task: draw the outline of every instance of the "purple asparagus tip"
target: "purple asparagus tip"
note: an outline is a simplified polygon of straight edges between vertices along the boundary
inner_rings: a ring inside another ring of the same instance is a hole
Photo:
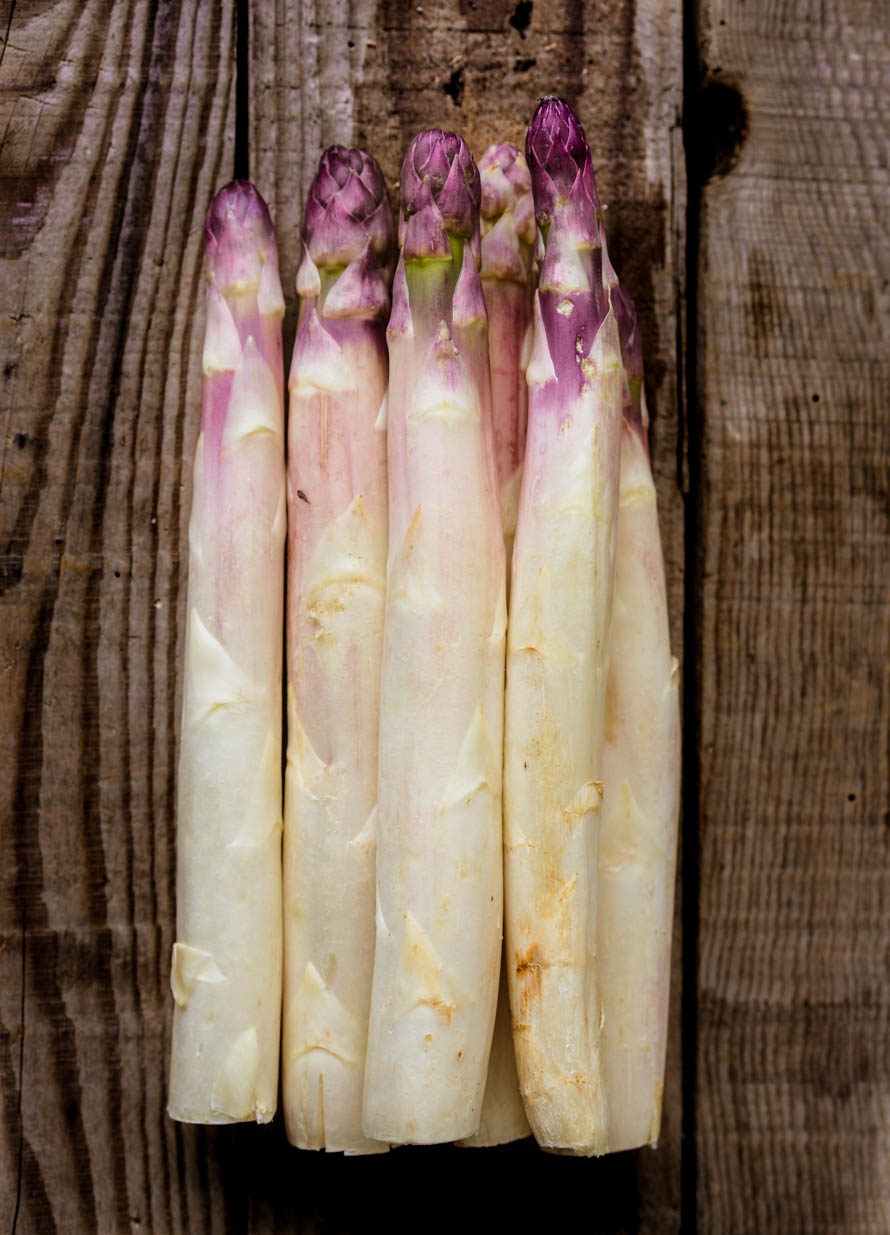
[[[232,181],[217,192],[205,218],[206,264],[208,277],[216,281],[223,293],[227,288],[246,290],[257,286],[262,266],[269,252],[277,253],[273,226],[268,206],[254,185],[247,181]]]
[[[527,151],[538,226],[538,298],[554,371],[567,381],[570,373],[582,388],[586,378],[581,361],[587,357],[608,310],[610,300],[603,281],[604,257],[601,241],[601,216],[590,153],[581,124],[568,105],[558,98],[546,98],[540,102],[527,134]]]
[[[259,242],[267,241],[272,232],[272,223],[268,206],[254,185],[250,181],[237,180],[229,183],[219,190],[208,211],[205,222],[205,237],[208,244],[219,243],[227,229],[234,223],[252,231]]]
[[[482,191],[481,204],[481,215],[487,219],[494,219],[513,207],[531,191],[531,179],[525,158],[515,146],[505,141],[488,147],[479,162]]]
[[[394,255],[394,241],[392,215],[386,196],[385,180],[377,161],[363,151],[334,145],[328,148],[321,157],[318,169],[309,191],[304,220],[303,235],[309,254],[316,266],[335,267],[347,266],[362,255],[369,241],[381,266],[391,272]]]
[[[525,158],[515,146],[502,142],[487,147],[479,163],[481,183],[482,273],[483,278],[505,279],[523,284],[527,283],[531,272],[532,250],[535,240],[535,218],[530,176]]]
[[[400,186],[401,192],[400,239],[406,259],[429,257],[449,258],[451,254],[449,234],[462,239],[471,239],[478,228],[481,193],[479,172],[466,144],[458,134],[428,129],[420,134],[410,144],[402,166]]]
[[[600,211],[589,147],[581,124],[568,104],[559,98],[548,97],[541,100],[528,130],[526,144],[528,165],[531,174],[537,220],[542,227],[549,225],[558,206],[571,202],[580,214],[589,216],[591,224],[596,224]]]

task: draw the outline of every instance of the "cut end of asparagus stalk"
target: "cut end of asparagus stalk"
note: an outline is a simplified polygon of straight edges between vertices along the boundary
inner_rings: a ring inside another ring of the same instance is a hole
[[[436,130],[428,130],[419,134],[410,145],[402,166],[400,183],[401,199],[399,241],[406,261],[414,259],[452,259],[450,236],[472,241],[477,234],[481,189],[478,169],[464,140],[458,134]]]

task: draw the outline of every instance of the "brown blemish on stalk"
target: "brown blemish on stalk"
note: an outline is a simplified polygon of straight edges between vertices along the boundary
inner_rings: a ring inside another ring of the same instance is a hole
[[[578,878],[578,872],[575,872],[571,879],[564,883],[557,897],[560,906],[564,906],[567,899],[574,891]]]
[[[453,1002],[441,998],[437,998],[429,1001],[434,1010],[445,1018],[446,1022],[450,1024],[453,1018],[455,1007]]]
[[[524,977],[525,974],[531,971],[537,971],[539,980],[540,976],[540,971],[543,966],[543,962],[540,955],[539,946],[536,944],[532,944],[525,954],[517,954],[516,971],[517,976]]]
[[[540,999],[542,991],[542,976],[544,965],[540,952],[539,945],[535,943],[523,954],[517,954],[515,971],[517,978],[523,983],[519,999],[519,1009],[520,1017],[523,1021],[529,1016],[530,1006],[533,1002]]]
[[[328,586],[322,586],[314,589],[306,608],[307,615],[316,627],[316,638],[324,635],[333,617],[345,611],[345,602],[342,588],[332,588]]]

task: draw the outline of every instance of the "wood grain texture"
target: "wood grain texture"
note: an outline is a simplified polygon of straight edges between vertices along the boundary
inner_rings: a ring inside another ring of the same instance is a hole
[[[698,311],[702,424],[701,561],[701,903],[697,1087],[698,1217],[703,1232],[836,1231],[873,1235],[890,1230],[890,551],[890,234],[888,230],[890,63],[885,4],[864,0],[791,0],[779,5],[713,0],[702,13],[701,46],[709,76],[740,91],[748,119],[728,126],[746,135],[735,166],[704,190]],[[700,107],[720,99],[711,86]]]
[[[677,0],[622,0],[618,3],[545,0],[523,5],[501,0],[426,0],[420,5],[402,0],[279,0],[250,7],[249,141],[250,174],[270,202],[278,228],[283,284],[290,294],[300,256],[300,225],[303,201],[323,149],[333,142],[363,146],[379,159],[397,207],[400,161],[414,133],[429,126],[460,130],[478,157],[493,140],[512,140],[521,146],[539,95],[558,93],[575,105],[590,138],[613,260],[641,310],[647,361],[647,391],[653,416],[652,445],[665,547],[675,649],[680,655],[683,612],[683,515],[679,481],[677,347],[685,238],[685,180],[680,123],[682,87],[681,5]],[[590,1213],[595,1230],[669,1233],[679,1229],[681,1133],[680,931],[678,895],[668,1072],[661,1148],[583,1164],[548,1157],[527,1146],[507,1147],[459,1159],[465,1186],[492,1192],[491,1220],[527,1230],[550,1214],[550,1188],[560,1193],[567,1209]],[[301,1193],[255,1187],[248,1202],[251,1214],[262,1212],[271,1229],[291,1229],[310,1206],[348,1205],[356,1163],[318,1160],[288,1149],[279,1130],[281,1167],[309,1177]],[[409,1181],[421,1196],[441,1172],[452,1171],[449,1148],[417,1154],[403,1150],[375,1163],[368,1183],[391,1198],[390,1181]],[[446,1204],[430,1220],[436,1230],[460,1219]],[[515,1189],[515,1178],[534,1170],[535,1194]],[[295,304],[291,298],[285,325],[285,348],[293,338]],[[346,1217],[332,1221],[331,1230],[353,1229]]]
[[[62,0],[58,4],[24,3],[12,10],[0,70],[2,153],[2,459],[0,463],[0,665],[2,853],[0,863],[0,1045],[4,1108],[0,1163],[0,1226],[18,1232],[225,1229],[221,1164],[206,1152],[207,1135],[175,1127],[164,1117],[170,1003],[167,978],[174,919],[173,795],[189,473],[200,399],[201,224],[208,200],[231,170],[234,123],[234,14],[232,5]]]
[[[556,1194],[567,1212],[579,1205],[595,1231],[671,1232],[679,1229],[680,1091],[679,942],[662,1149],[591,1164],[544,1156],[528,1144],[492,1151],[408,1151],[358,1163],[291,1151],[280,1126],[196,1129],[173,1124],[165,1114],[170,1019],[169,958],[174,932],[174,798],[191,459],[198,427],[202,309],[201,223],[211,196],[232,172],[236,128],[235,4],[177,0],[20,0],[0,12],[0,388],[0,758],[0,1086],[0,1227],[16,1232],[223,1232],[416,1230],[419,1198],[424,1231],[467,1226],[470,1203],[479,1227],[547,1228]],[[680,139],[681,41],[679,0],[511,5],[494,0],[416,6],[393,0],[271,0],[247,5],[251,37],[248,163],[278,222],[291,333],[302,199],[322,147],[334,140],[363,143],[379,157],[394,187],[403,150],[416,129],[433,125],[462,129],[478,154],[495,136],[521,140],[538,94],[556,90],[576,103],[595,150],[614,260],[640,306],[647,345],[649,398],[677,650],[682,626],[682,514],[677,482],[677,316],[682,290],[684,180]],[[462,1183],[449,1192],[443,1170]]]

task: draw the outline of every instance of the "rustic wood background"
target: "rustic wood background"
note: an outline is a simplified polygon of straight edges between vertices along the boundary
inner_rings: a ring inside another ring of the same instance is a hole
[[[0,6],[0,412],[0,1075],[3,1106],[0,1225],[11,1232],[314,1232],[587,1229],[604,1232],[887,1232],[890,1228],[890,566],[890,45],[884,0],[250,0],[8,0]],[[495,137],[521,140],[538,95],[559,92],[576,105],[591,140],[615,263],[642,310],[652,431],[677,651],[684,664],[685,744],[682,897],[678,900],[669,1077],[661,1148],[590,1163],[542,1155],[527,1143],[494,1151],[402,1150],[383,1159],[345,1160],[289,1150],[281,1127],[189,1128],[164,1115],[171,1006],[167,977],[174,919],[174,787],[191,460],[198,423],[202,319],[202,217],[215,189],[237,172],[255,179],[278,223],[285,287],[294,287],[302,198],[322,147],[333,141],[367,145],[393,184],[409,137],[429,125],[462,130],[477,155]]]

